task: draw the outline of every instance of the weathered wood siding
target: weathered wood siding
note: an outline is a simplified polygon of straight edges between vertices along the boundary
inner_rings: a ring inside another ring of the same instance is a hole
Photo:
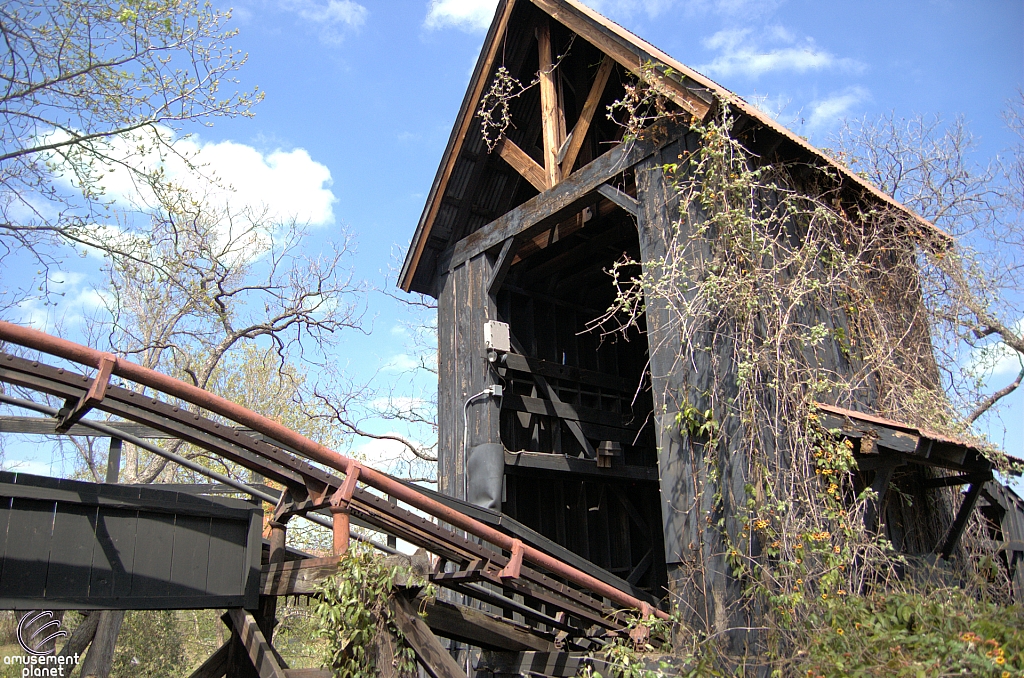
[[[148,488],[90,483],[2,472],[0,485],[0,609],[197,609],[256,606],[259,587],[262,509],[237,499],[210,498]]]
[[[458,265],[442,277],[441,292],[438,302],[439,379],[438,406],[439,446],[438,479],[440,493],[465,499],[466,453],[475,445],[500,442],[499,429],[499,405],[497,399],[490,397],[478,398],[466,408],[467,399],[497,382],[492,366],[487,359],[484,338],[484,322],[496,318],[495,306],[486,291],[492,263],[486,254],[480,254]],[[464,442],[465,415],[468,422],[469,440]]]

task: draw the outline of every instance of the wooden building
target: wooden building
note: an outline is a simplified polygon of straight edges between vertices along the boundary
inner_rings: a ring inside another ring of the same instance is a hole
[[[575,0],[503,0],[498,7],[403,266],[400,287],[438,299],[439,375],[439,486],[442,493],[492,507],[658,597],[684,577],[694,535],[705,529],[690,481],[698,475],[680,451],[678,377],[673,371],[683,348],[653,308],[629,333],[611,339],[586,330],[614,299],[615,290],[606,271],[625,256],[644,263],[659,259],[659,235],[670,231],[677,217],[662,168],[699,143],[687,122],[709,120],[727,105],[735,121],[732,130],[754,154],[769,161],[795,161],[828,173],[851,199],[898,211],[924,228],[934,228],[751,105]],[[607,117],[607,106],[621,99],[637,75],[654,80],[676,114],[676,121],[623,142],[623,127]],[[492,110],[491,122],[501,122],[492,84],[503,79],[516,96],[509,98],[505,129],[484,128],[480,109]],[[976,491],[991,472],[976,451],[954,464]],[[467,467],[480,476],[504,480],[482,488]],[[885,491],[892,474],[869,473]],[[720,483],[743,484],[725,468]]]

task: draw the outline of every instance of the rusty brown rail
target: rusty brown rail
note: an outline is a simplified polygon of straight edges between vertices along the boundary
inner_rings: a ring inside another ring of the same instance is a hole
[[[523,560],[531,563],[624,607],[631,608],[666,619],[667,614],[632,596],[537,549],[417,492],[392,477],[327,448],[278,423],[226,399],[194,386],[110,354],[29,328],[0,320],[0,340],[39,351],[114,374],[180,399],[244,425],[260,433],[287,445],[311,459],[339,471],[428,514],[512,553],[514,558],[520,553]]]

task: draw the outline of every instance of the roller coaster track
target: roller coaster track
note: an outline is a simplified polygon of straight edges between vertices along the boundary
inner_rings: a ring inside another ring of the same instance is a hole
[[[301,514],[327,508],[344,515],[345,535],[350,518],[430,552],[449,565],[446,571],[436,571],[432,579],[437,584],[508,612],[518,612],[549,633],[561,633],[571,639],[623,631],[628,623],[627,608],[667,618],[666,614],[638,597],[557,557],[475,518],[452,502],[443,502],[412,486],[308,439],[282,425],[209,392],[118,357],[28,328],[0,321],[0,341],[44,353],[81,367],[97,369],[95,376],[6,353],[0,353],[0,382],[53,396],[66,402],[55,421],[57,432],[67,429],[93,409],[154,429],[258,473],[285,487],[277,514]],[[120,376],[123,385],[110,384],[110,376]],[[390,503],[388,496],[410,508]]]

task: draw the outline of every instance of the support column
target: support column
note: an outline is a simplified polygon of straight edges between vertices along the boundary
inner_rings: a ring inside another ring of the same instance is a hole
[[[95,631],[87,654],[82,662],[80,674],[83,678],[108,678],[112,668],[116,644],[124,617],[125,610],[104,610],[92,613],[97,617]],[[120,439],[111,437],[105,479],[107,483],[117,483],[119,478],[122,444]]]
[[[496,373],[487,358],[484,340],[484,326],[487,321],[497,319],[496,305],[487,290],[494,264],[485,252],[456,267],[443,277],[438,303],[439,378],[438,410],[439,418],[439,490],[447,495],[465,499],[466,479],[466,455],[474,446],[489,443],[500,443],[500,413],[498,400],[487,396],[478,398],[466,405],[469,398],[498,382]]]
[[[276,614],[277,604],[277,597],[270,595],[260,595],[259,602],[259,607],[256,617],[257,623],[268,642],[272,641],[274,628],[277,624]],[[269,523],[270,528],[268,564],[284,563],[285,559],[286,539],[287,530],[285,522],[279,522],[272,519]]]
[[[348,508],[332,508],[331,511],[333,522],[333,555],[338,556],[344,555],[347,551],[349,545],[350,519]]]
[[[727,545],[723,530],[735,536],[739,531],[734,519],[735,509],[744,499],[744,472],[729,448],[706,450],[704,441],[681,434],[676,415],[688,404],[703,410],[709,407],[704,394],[723,385],[713,383],[712,359],[719,360],[719,373],[730,373],[728,340],[710,331],[705,344],[682,344],[677,320],[665,300],[652,296],[645,300],[659,465],[665,554],[670,589],[688,623],[709,633],[720,633],[731,627],[747,625],[734,618],[731,604],[741,596],[741,587],[731,576],[726,558]],[[673,188],[661,168],[668,163],[675,163],[685,150],[693,151],[696,140],[688,136],[671,143],[635,167],[639,206],[638,225],[642,263],[656,278],[667,255],[695,257],[702,253],[690,250],[669,252],[674,239],[684,242],[688,235],[679,224],[679,206]],[[724,440],[740,440],[743,434],[736,430],[725,430]],[[722,517],[727,518],[724,528],[717,525]]]

